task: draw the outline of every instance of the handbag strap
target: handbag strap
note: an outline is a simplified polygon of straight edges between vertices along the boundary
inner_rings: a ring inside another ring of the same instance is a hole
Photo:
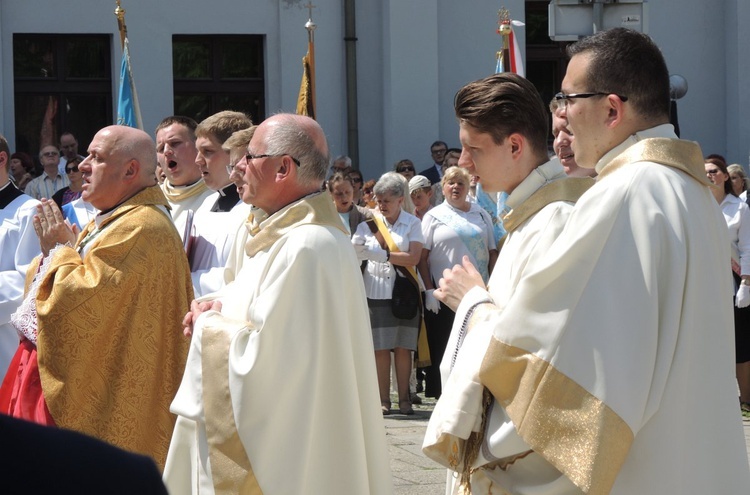
[[[390,252],[402,252],[394,241],[382,219],[377,215],[373,215],[373,220],[377,228],[378,232],[380,232]],[[393,264],[394,268],[405,277],[409,279],[414,286],[421,292],[421,287],[414,267],[406,267]]]

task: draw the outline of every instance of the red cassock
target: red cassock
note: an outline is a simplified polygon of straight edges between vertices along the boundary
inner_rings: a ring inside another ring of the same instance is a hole
[[[44,425],[55,427],[55,423],[48,409],[45,401],[41,383],[37,357],[37,350],[35,345],[27,339],[23,338],[8,368],[6,375],[0,388],[0,413]]]

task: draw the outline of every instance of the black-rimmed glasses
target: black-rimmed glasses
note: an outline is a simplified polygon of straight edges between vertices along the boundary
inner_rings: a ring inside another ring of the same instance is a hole
[[[558,103],[558,108],[566,108],[568,104],[569,100],[576,99],[582,99],[589,98],[597,96],[606,96],[610,94],[615,94],[622,102],[626,102],[629,98],[627,96],[623,96],[615,93],[601,92],[567,94],[560,92],[554,95],[553,100]]]
[[[256,155],[248,153],[244,156],[246,162],[256,159],[269,158],[274,158],[278,157],[289,156],[295,164],[299,167],[301,166],[300,161],[291,155],[286,153],[278,154],[260,154]],[[228,164],[226,167],[228,174],[232,174],[237,164]]]
[[[245,155],[245,159],[249,162],[250,160],[266,158],[274,158],[278,157],[289,156],[298,167],[301,166],[300,161],[287,153],[277,154],[262,154],[254,155],[249,153]]]

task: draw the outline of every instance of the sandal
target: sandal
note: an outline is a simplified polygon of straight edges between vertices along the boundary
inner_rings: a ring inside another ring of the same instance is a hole
[[[391,413],[391,406],[390,401],[381,401],[381,408],[383,416],[390,415]]]
[[[414,411],[410,400],[403,400],[399,401],[399,410],[401,414],[406,415],[414,415]]]

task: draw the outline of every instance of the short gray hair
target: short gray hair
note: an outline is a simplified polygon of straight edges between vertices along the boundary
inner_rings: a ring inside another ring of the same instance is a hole
[[[373,191],[375,195],[391,195],[395,197],[403,197],[406,195],[404,186],[405,182],[404,177],[395,172],[388,172],[383,174],[374,186]]]
[[[271,127],[265,140],[266,154],[273,155],[287,154],[300,161],[299,174],[299,182],[306,184],[316,182],[320,185],[325,178],[330,164],[330,156],[327,149],[323,150],[318,149],[313,138],[305,127],[298,121],[293,118],[284,118],[279,120],[279,124]]]

